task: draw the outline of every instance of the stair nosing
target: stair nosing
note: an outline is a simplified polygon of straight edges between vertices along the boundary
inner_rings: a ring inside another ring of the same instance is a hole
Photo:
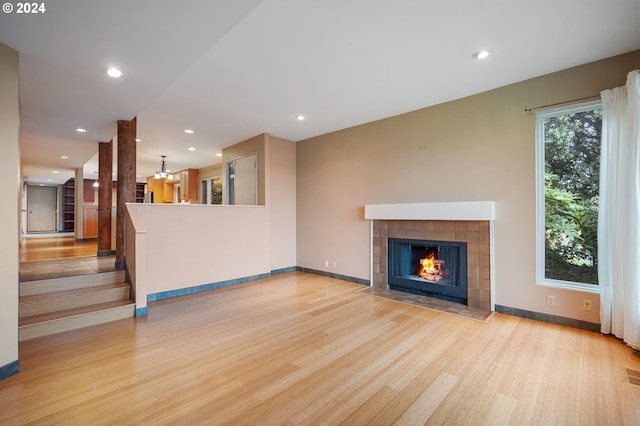
[[[51,313],[41,314],[25,317],[19,319],[19,328],[27,327],[66,319],[67,318],[72,318],[90,314],[97,312],[136,304],[132,299],[127,299],[114,302],[107,302],[99,304],[85,306],[80,308],[74,308]],[[38,317],[43,317],[52,316],[52,314],[66,314],[55,318],[45,319],[41,321],[32,322],[28,324],[20,324],[28,320],[32,321],[38,319]],[[73,313],[73,311],[77,311],[82,309],[84,312]],[[109,305],[111,306],[104,306]]]
[[[22,281],[19,284],[19,291],[21,296],[32,296],[45,293],[50,293],[58,291],[76,290],[76,289],[89,288],[101,285],[118,283],[126,281],[126,274],[122,271],[107,271],[101,273],[78,275],[64,277],[50,278],[45,278],[40,280]],[[47,290],[51,287],[59,289],[52,291]]]
[[[55,280],[62,279],[71,278],[84,277],[104,274],[117,273],[124,273],[127,271],[120,269],[109,269],[111,270],[106,270],[90,272],[74,274],[64,274],[52,276],[48,276],[41,278],[30,279],[25,279],[21,278],[20,281],[21,284],[31,283],[39,281]]]
[[[78,289],[63,290],[23,296],[19,296],[19,305],[29,305],[37,303],[42,303],[57,300],[70,299],[96,293],[102,293],[124,289],[130,287],[129,283],[123,282],[122,283],[104,284],[95,286],[76,288]]]

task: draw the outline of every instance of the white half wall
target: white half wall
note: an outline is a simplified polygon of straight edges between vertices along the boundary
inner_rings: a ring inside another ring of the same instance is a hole
[[[271,273],[271,238],[269,209],[262,206],[245,206],[178,204],[145,204],[127,203],[127,209],[131,227],[127,226],[126,245],[128,253],[125,257],[134,286],[136,309],[147,307],[147,296],[158,293],[173,292],[192,287],[259,275]],[[132,247],[131,238],[135,241]]]

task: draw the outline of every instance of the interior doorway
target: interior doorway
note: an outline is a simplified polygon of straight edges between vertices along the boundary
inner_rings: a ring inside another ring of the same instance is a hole
[[[57,217],[56,213],[57,199],[57,188],[49,186],[29,186],[27,190],[27,233],[46,233],[57,232]]]
[[[233,205],[258,205],[257,172],[257,154],[255,153],[233,160],[227,163],[228,195],[228,204]]]

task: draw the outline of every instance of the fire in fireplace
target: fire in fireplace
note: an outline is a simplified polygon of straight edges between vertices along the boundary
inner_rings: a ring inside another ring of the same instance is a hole
[[[407,239],[388,238],[388,280],[390,289],[431,296],[466,304],[467,300],[467,257],[466,242],[456,242]]]

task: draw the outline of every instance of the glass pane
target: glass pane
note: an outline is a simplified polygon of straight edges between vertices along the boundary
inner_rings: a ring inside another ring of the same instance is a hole
[[[545,162],[544,185],[545,195],[545,278],[581,283],[597,284],[597,230],[601,132],[602,122],[602,109],[591,110],[549,117],[544,120]]]
[[[222,179],[223,178],[219,177],[217,178],[213,178],[211,181],[211,204],[222,204]]]

